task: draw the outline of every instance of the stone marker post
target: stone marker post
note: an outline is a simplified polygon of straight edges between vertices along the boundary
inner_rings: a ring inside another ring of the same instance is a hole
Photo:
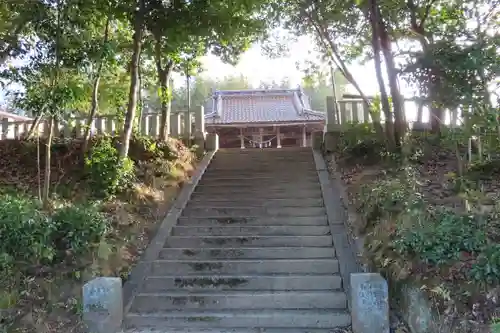
[[[311,138],[313,150],[315,150],[319,151],[322,149],[323,139],[323,132],[319,131],[315,131],[313,132],[312,133],[312,138]]]
[[[205,148],[207,151],[211,151],[218,150],[219,148],[219,138],[218,134],[214,133],[207,133],[206,138],[205,144]]]
[[[205,122],[204,107],[202,106],[196,110],[195,117],[195,130],[194,137],[195,143],[198,147],[196,152],[197,156],[202,156],[204,152],[205,148]]]
[[[340,130],[337,117],[336,115],[337,109],[336,101],[332,96],[328,96],[326,99],[327,113],[326,130],[324,138],[324,145],[325,151],[329,152],[334,151],[336,147],[336,143],[337,131]]]
[[[351,283],[351,305],[352,325],[353,333],[390,333],[389,318],[389,314],[388,285],[386,280],[378,273],[356,273],[351,275],[350,281]]]
[[[83,319],[88,333],[111,333],[118,332],[122,324],[123,316],[123,307],[122,284],[121,278],[111,277],[99,277],[90,281],[83,286]]]

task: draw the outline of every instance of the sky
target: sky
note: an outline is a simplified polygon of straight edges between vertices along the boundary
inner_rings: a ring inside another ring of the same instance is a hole
[[[295,42],[289,44],[289,51],[287,55],[281,58],[271,59],[267,56],[262,54],[261,46],[257,43],[241,56],[239,63],[235,66],[225,64],[217,57],[213,55],[209,55],[201,58],[204,70],[202,75],[214,78],[223,78],[229,76],[233,76],[244,75],[256,88],[262,81],[267,82],[275,81],[279,82],[286,77],[294,87],[300,84],[303,73],[295,67],[297,62],[302,63],[307,60],[315,60],[314,46],[309,36],[302,36]],[[373,64],[370,62],[363,66],[354,64],[349,67],[355,77],[363,90],[368,95],[377,93],[378,88],[373,68]],[[175,75],[174,79],[178,85],[184,85],[184,78],[179,75]],[[4,97],[4,92],[0,92],[0,105]],[[352,87],[348,87],[348,91],[352,93],[357,93]]]
[[[248,78],[254,86],[258,86],[261,81],[271,82],[272,81],[280,82],[283,78],[288,78],[293,87],[301,83],[303,73],[295,67],[297,62],[302,63],[307,60],[315,60],[314,46],[309,36],[304,36],[299,38],[296,42],[289,44],[289,51],[287,56],[275,59],[271,59],[262,53],[260,44],[256,44],[245,53],[242,56],[239,62],[235,67],[223,63],[220,59],[213,55],[209,55],[202,58],[202,62],[204,70],[204,75],[214,78],[223,78],[226,76],[242,75]],[[366,94],[375,94],[377,91],[377,84],[372,62],[363,66],[354,64],[355,65],[348,66]],[[349,92],[356,93],[351,86]],[[178,76],[176,80],[183,81]]]

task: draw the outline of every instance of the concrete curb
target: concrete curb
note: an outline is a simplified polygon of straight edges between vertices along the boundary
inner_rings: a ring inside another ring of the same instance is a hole
[[[195,172],[190,181],[184,185],[171,208],[162,222],[155,236],[150,243],[141,257],[137,265],[133,268],[129,278],[123,288],[123,293],[124,315],[128,312],[139,286],[140,286],[151,269],[151,262],[157,259],[163,247],[167,237],[170,235],[172,228],[176,223],[196,187],[216,153],[216,150],[207,152],[197,167]]]
[[[333,241],[340,267],[340,274],[342,278],[344,289],[347,295],[351,295],[351,291],[350,280],[351,274],[365,272],[360,264],[357,255],[359,253],[355,247],[353,240],[349,239],[348,226],[348,217],[346,213],[346,209],[343,204],[339,192],[340,190],[338,182],[332,181],[325,161],[322,155],[319,151],[313,151],[314,159],[323,197],[325,207]],[[348,296],[348,304],[350,311],[352,308],[352,300]]]

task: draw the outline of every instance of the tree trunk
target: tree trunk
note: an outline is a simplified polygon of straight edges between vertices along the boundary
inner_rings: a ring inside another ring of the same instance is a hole
[[[380,122],[380,117],[373,112],[370,99],[365,95],[357,82],[354,78],[341,57],[337,46],[330,37],[327,31],[323,26],[317,13],[315,13],[315,16],[304,11],[303,13],[309,20],[325,47],[331,51],[330,57],[333,63],[335,63],[348,82],[352,84],[355,89],[357,90],[364,102],[364,107],[366,107],[370,110],[370,114],[372,118],[374,128],[378,136],[384,139],[384,132]]]
[[[29,129],[27,134],[25,135],[25,139],[30,139],[40,123],[41,119],[43,115],[43,109],[42,111],[41,109],[40,114],[37,115],[33,121]]]
[[[162,58],[161,38],[158,36],[156,37],[155,52],[155,59],[157,70],[159,89],[159,95],[161,106],[160,135],[160,140],[164,141],[167,139],[170,133],[170,125],[171,103],[170,78],[173,68],[173,61],[169,60],[163,67]]]
[[[48,136],[46,144],[45,168],[44,182],[43,195],[43,205],[47,208],[48,206],[50,194],[51,167],[51,147],[53,138],[54,130],[54,116],[49,116],[48,120],[47,118],[49,128],[48,129]]]
[[[170,133],[170,123],[171,105],[171,101],[169,97],[170,91],[170,85],[169,74],[163,69],[159,75],[160,88],[162,93],[161,100],[161,112],[160,135],[160,140],[165,141],[169,137]]]
[[[134,22],[133,52],[130,65],[130,73],[131,79],[127,109],[124,124],[124,129],[121,138],[121,144],[119,153],[121,158],[123,159],[128,156],[128,152],[130,144],[130,139],[132,135],[136,110],[139,84],[139,73],[140,57],[142,45],[143,29],[143,0],[140,0],[140,9],[135,13]]]
[[[372,46],[374,54],[374,62],[375,70],[380,92],[382,109],[385,115],[385,128],[387,144],[388,151],[393,151],[396,146],[396,140],[394,134],[394,127],[393,116],[391,112],[388,95],[386,89],[385,84],[382,73],[380,52],[381,52],[380,42],[378,30],[376,16],[372,14],[376,11],[372,7],[368,16],[372,30]],[[373,2],[371,4],[373,7]]]
[[[384,57],[392,100],[395,124],[394,129],[394,135],[397,147],[399,146],[404,135],[406,125],[403,104],[398,82],[397,73],[394,60],[394,57],[392,53],[391,41],[386,27],[381,16],[380,9],[377,3],[377,0],[371,0],[371,6],[373,17],[376,19],[380,41],[381,49]]]
[[[91,99],[91,109],[87,121],[87,126],[85,130],[83,151],[84,153],[87,151],[90,139],[91,131],[91,126],[94,118],[97,113],[98,109],[98,96],[100,80],[104,62],[104,50],[100,56],[98,68],[95,74],[95,78],[93,84],[92,94]],[[104,48],[108,41],[109,35],[110,17],[108,16],[105,28],[102,48]]]

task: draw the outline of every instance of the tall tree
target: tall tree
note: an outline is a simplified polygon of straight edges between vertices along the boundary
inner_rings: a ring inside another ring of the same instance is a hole
[[[219,56],[226,62],[234,63],[240,54],[250,47],[252,42],[265,34],[268,2],[263,0],[241,1],[228,2],[227,0],[186,2],[167,2],[158,0],[148,1],[148,13],[147,24],[153,40],[154,57],[157,68],[160,98],[162,105],[162,117],[160,134],[163,139],[168,136],[170,107],[172,95],[169,85],[169,79],[176,66],[180,64],[186,56],[194,59],[210,51]]]

